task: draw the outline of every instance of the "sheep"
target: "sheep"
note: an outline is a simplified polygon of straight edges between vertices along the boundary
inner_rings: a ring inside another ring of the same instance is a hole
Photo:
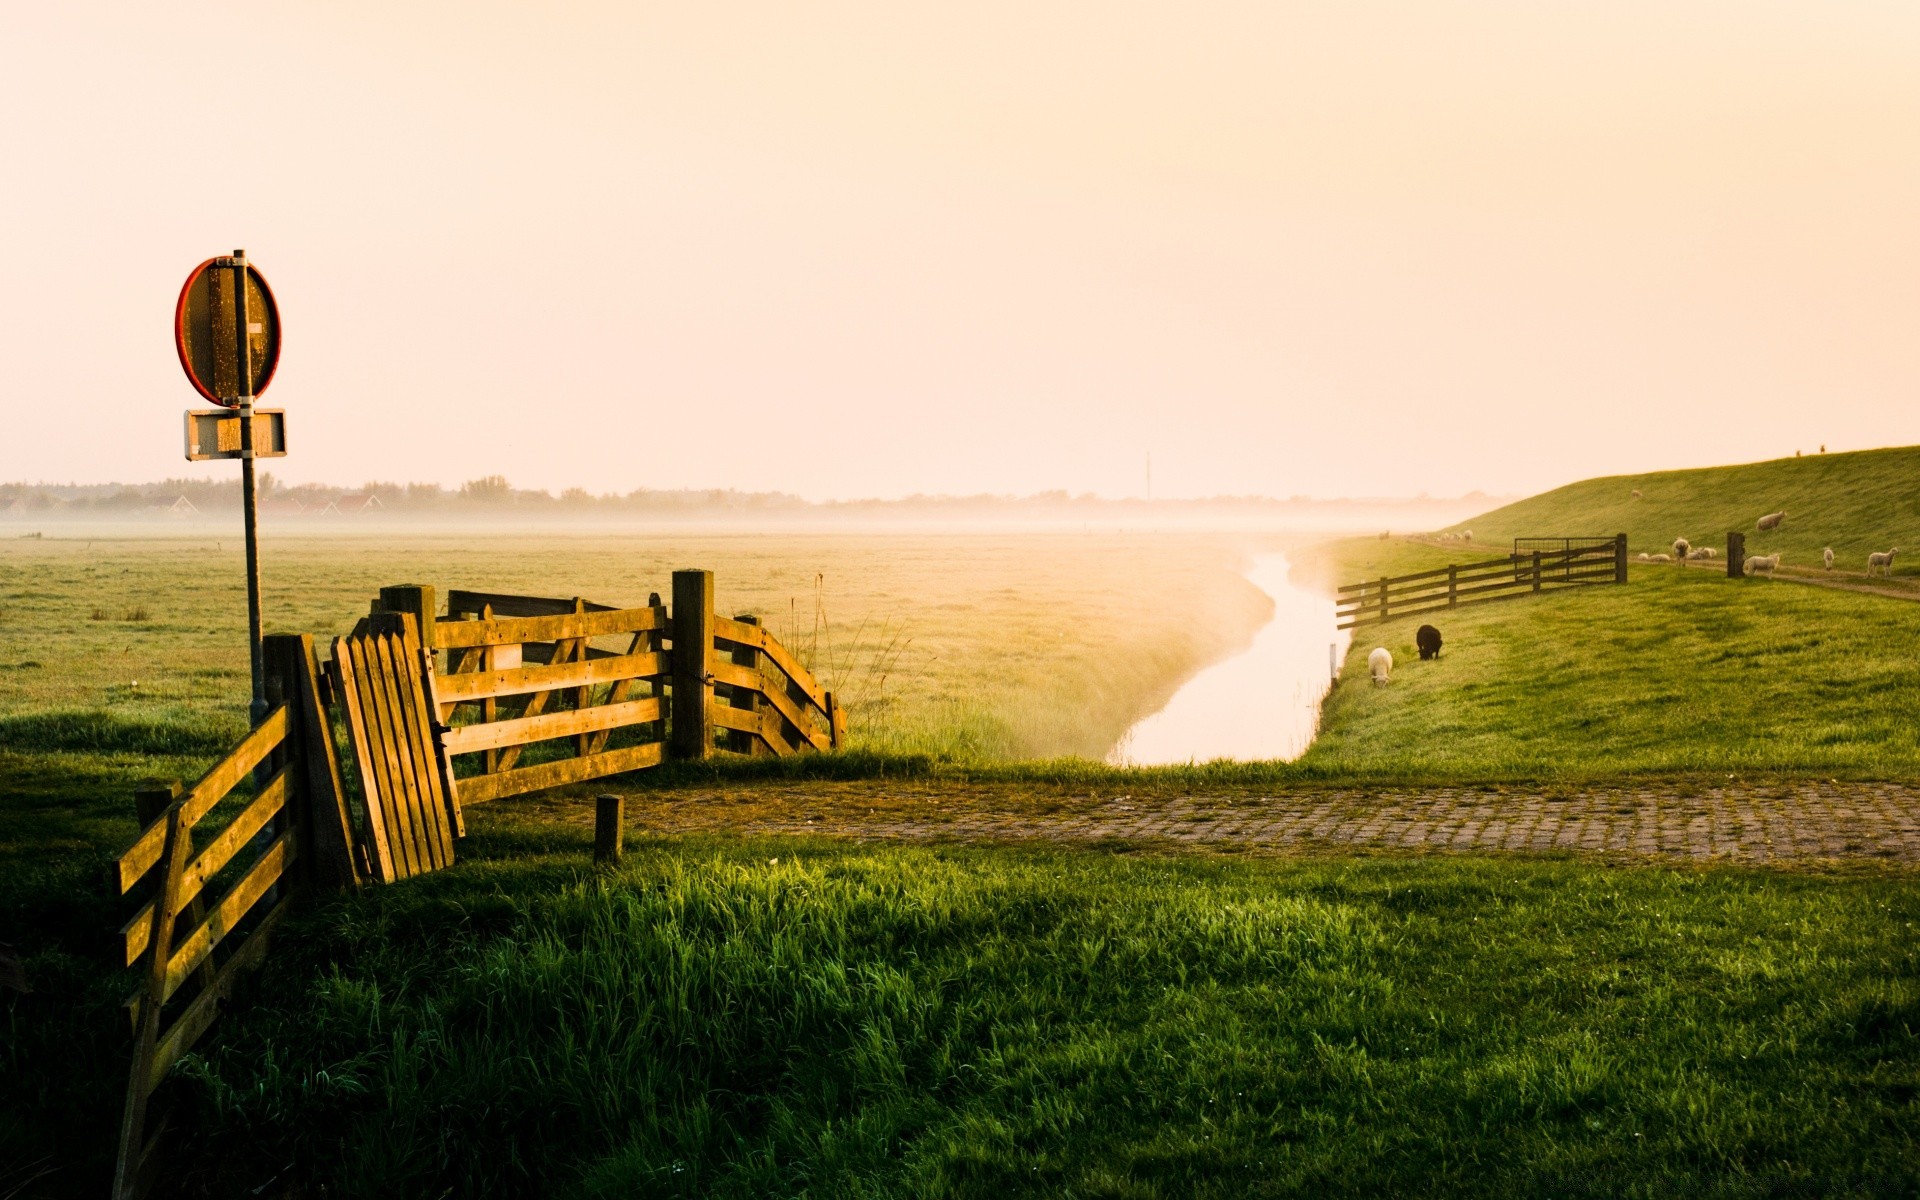
[[[1718,551],[1715,547],[1707,546],[1696,546],[1691,548],[1688,557],[1693,560],[1711,560],[1717,558]]]
[[[1376,685],[1384,685],[1389,682],[1392,665],[1392,654],[1384,647],[1376,647],[1369,653],[1367,661],[1372,682]]]
[[[1683,562],[1690,556],[1691,544],[1685,537],[1678,537],[1673,543],[1673,556],[1675,561]]]
[[[1635,501],[1642,500],[1642,493],[1640,489],[1632,489],[1630,492],[1630,499]]]
[[[1416,632],[1416,643],[1421,661],[1438,658],[1442,645],[1442,638],[1439,630],[1432,625],[1422,624]]]
[[[1651,557],[1649,553],[1645,552],[1639,552],[1636,558],[1640,561],[1650,561]]]
[[[1835,554],[1830,545],[1824,548],[1822,553],[1823,557],[1824,569],[1831,571],[1835,560]]]
[[[1780,563],[1781,555],[1777,552],[1771,555],[1764,556],[1756,555],[1747,557],[1743,565],[1744,573],[1749,576],[1755,576],[1763,573],[1771,578]]]
[[[1473,539],[1473,531],[1469,529],[1464,531],[1461,536],[1464,542],[1471,543]]]
[[[1778,529],[1782,525],[1786,512],[1782,510],[1762,516],[1757,523],[1757,527],[1760,532],[1766,532]]]
[[[1669,563],[1673,561],[1672,555],[1665,553],[1657,553],[1647,557],[1648,561],[1659,563]]]
[[[1880,569],[1883,575],[1890,576],[1894,556],[1898,553],[1899,548],[1895,547],[1886,552],[1871,552],[1868,559],[1868,575],[1872,574],[1876,568]]]

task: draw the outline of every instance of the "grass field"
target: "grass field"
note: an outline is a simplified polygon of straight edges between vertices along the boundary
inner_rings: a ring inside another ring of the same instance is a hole
[[[304,1180],[308,1195],[808,1196],[1644,1196],[1913,1195],[1920,1171],[1913,1131],[1920,1114],[1920,963],[1912,936],[1920,895],[1904,877],[1611,868],[1539,860],[1354,858],[1256,863],[1005,850],[862,849],[808,841],[649,844],[610,878],[586,870],[580,832],[488,822],[456,871],[314,912],[259,989],[284,996],[246,1009],[188,1079],[198,1121],[188,1157],[220,1166],[199,1182],[213,1195],[236,1194],[271,1178]]]
[[[1723,572],[1635,563],[1625,587],[1601,586],[1398,620],[1357,630],[1342,680],[1324,706],[1321,737],[1296,768],[1311,775],[1419,778],[1585,778],[1641,772],[1779,772],[1907,779],[1920,773],[1920,675],[1913,672],[1911,648],[1920,634],[1920,604],[1776,581],[1727,579]],[[1364,538],[1327,544],[1302,569],[1352,580],[1412,572],[1462,559],[1460,550]],[[1365,656],[1375,644],[1389,647],[1396,662],[1393,685],[1376,689],[1366,679]],[[1447,646],[1439,661],[1419,662],[1412,635],[1423,620],[1441,627]]]
[[[347,632],[383,583],[418,582],[448,588],[584,597],[605,603],[643,603],[649,592],[667,593],[673,568],[698,565],[716,571],[717,604],[726,613],[755,612],[810,664],[851,710],[855,747],[975,760],[1077,755],[1099,759],[1133,722],[1153,711],[1189,673],[1249,641],[1270,611],[1270,601],[1239,574],[1244,555],[1258,536],[1079,534],[875,536],[851,535],[547,536],[268,538],[262,550],[266,629],[332,635]],[[244,582],[237,538],[131,540],[10,540],[0,549],[0,745],[28,749],[146,742],[194,730],[213,747],[241,732],[247,693]]]

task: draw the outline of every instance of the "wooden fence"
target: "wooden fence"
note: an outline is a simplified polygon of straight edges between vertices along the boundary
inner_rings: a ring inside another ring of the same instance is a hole
[[[176,783],[135,797],[142,832],[115,861],[113,884],[120,895],[140,894],[139,908],[119,933],[124,963],[139,968],[145,983],[130,1001],[136,1039],[116,1163],[115,1200],[141,1196],[152,1181],[156,1142],[150,1102],[174,1063],[210,1028],[238,976],[263,958],[270,932],[299,893],[313,886],[352,887],[367,881],[394,882],[451,864],[465,825],[461,806],[654,766],[669,754],[698,760],[718,754],[788,754],[836,748],[844,739],[845,717],[832,694],[752,616],[716,617],[711,572],[676,571],[671,611],[654,595],[644,607],[616,608],[584,601],[452,591],[445,616],[435,613],[434,588],[411,585],[382,588],[369,616],[333,646],[324,671],[308,634],[266,638],[271,712],[190,790]],[[351,764],[356,789],[343,786],[342,759]],[[346,754],[335,744],[335,717],[346,733]]]
[[[157,1139],[149,1136],[151,1100],[172,1066],[209,1029],[238,977],[262,959],[269,935],[300,891],[315,882],[350,885],[357,879],[348,848],[347,809],[325,727],[311,637],[281,636],[266,639],[270,694],[278,701],[263,721],[190,789],[175,782],[136,795],[141,834],[113,863],[112,878],[118,894],[146,896],[119,933],[124,965],[139,968],[143,983],[129,1002],[135,1030],[135,1044],[119,1139],[114,1186],[115,1200],[140,1195],[151,1181]],[[236,807],[221,804],[250,778],[252,795]]]
[[[1575,586],[1627,582],[1626,534],[1603,540],[1574,539],[1567,549],[1534,551],[1410,574],[1344,585],[1338,589],[1337,618],[1342,629]]]

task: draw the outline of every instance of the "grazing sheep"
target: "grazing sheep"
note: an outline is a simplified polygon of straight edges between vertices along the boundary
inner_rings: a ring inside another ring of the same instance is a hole
[[[1461,536],[1464,542],[1471,543],[1473,539],[1473,533],[1470,529],[1464,531]]]
[[[1830,571],[1833,567],[1835,556],[1833,549],[1829,546],[1823,549],[1823,556],[1824,568]]]
[[[1416,632],[1416,643],[1421,661],[1438,658],[1442,645],[1442,638],[1439,630],[1435,626],[1422,624]]]
[[[1781,510],[1761,517],[1757,523],[1758,530],[1762,532],[1772,531],[1778,529],[1784,521],[1785,511]]]
[[[1883,575],[1890,576],[1894,556],[1898,553],[1899,548],[1895,547],[1886,552],[1871,552],[1868,559],[1868,574],[1872,574],[1876,568],[1880,569]]]
[[[1777,552],[1771,555],[1763,556],[1756,555],[1747,557],[1743,565],[1744,573],[1749,576],[1764,574],[1771,578],[1780,563],[1781,555]]]
[[[1649,562],[1668,563],[1673,561],[1672,555],[1665,553],[1657,553],[1647,557]]]
[[[1640,561],[1650,561],[1651,557],[1649,553],[1645,552],[1639,552],[1636,558]]]
[[[1630,492],[1630,499],[1637,501],[1638,500],[1642,499],[1642,493],[1640,489],[1632,489]]]
[[[1717,558],[1717,549],[1710,546],[1697,546],[1691,548],[1688,557],[1692,560],[1711,560]]]
[[[1392,665],[1392,656],[1385,647],[1377,647],[1369,653],[1367,662],[1372,681],[1375,685],[1384,685],[1389,682]]]
[[[1673,544],[1673,556],[1676,561],[1684,562],[1689,556],[1692,548],[1690,543],[1685,537],[1678,537]]]

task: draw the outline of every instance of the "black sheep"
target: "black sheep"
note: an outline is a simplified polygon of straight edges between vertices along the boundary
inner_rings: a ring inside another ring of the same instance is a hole
[[[1442,639],[1439,629],[1430,625],[1422,625],[1416,632],[1416,641],[1421,661],[1438,658],[1442,644]]]

